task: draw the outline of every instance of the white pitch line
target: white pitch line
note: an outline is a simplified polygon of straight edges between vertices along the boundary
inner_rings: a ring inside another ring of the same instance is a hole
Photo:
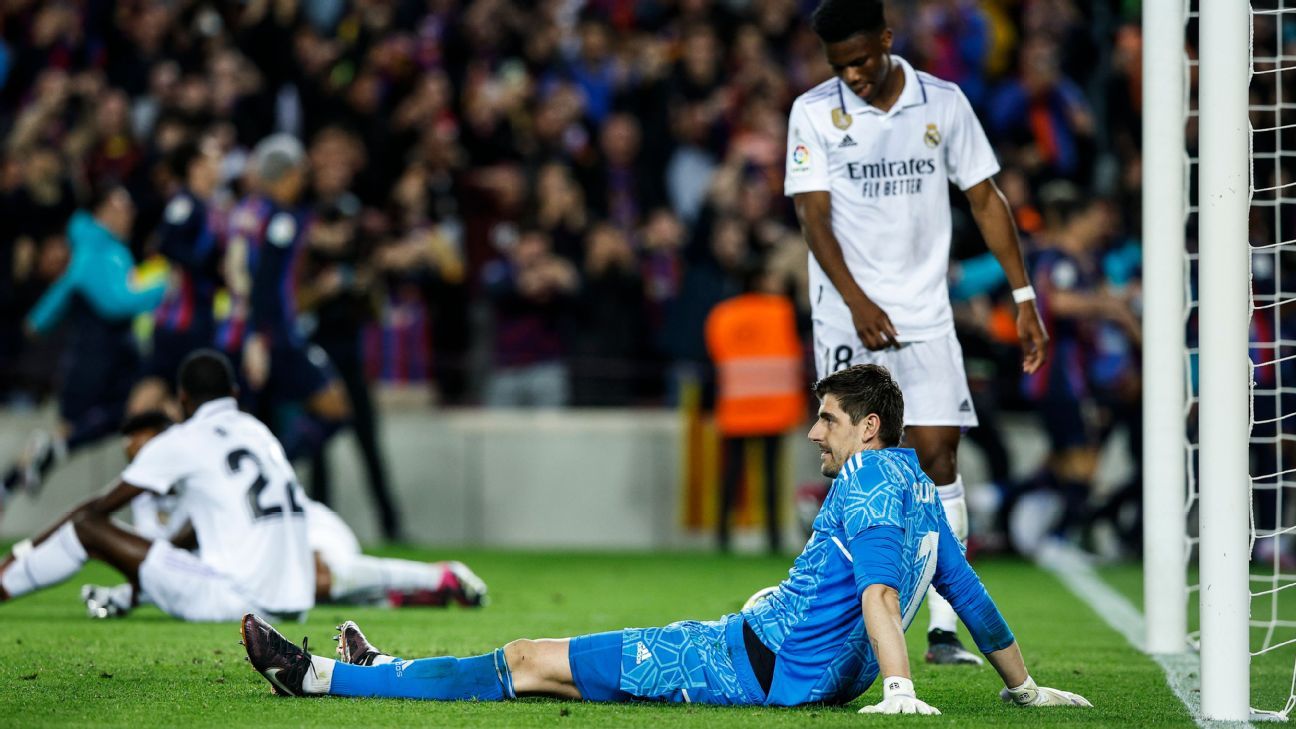
[[[1099,577],[1084,554],[1068,544],[1052,542],[1042,548],[1036,558],[1037,564],[1053,573],[1072,593],[1089,605],[1091,609],[1135,648],[1146,655],[1144,648],[1145,618],[1127,599]],[[1207,729],[1253,728],[1251,723],[1207,720],[1201,714],[1199,666],[1196,656],[1188,653],[1147,655],[1163,669],[1169,687],[1188,710],[1197,726]]]

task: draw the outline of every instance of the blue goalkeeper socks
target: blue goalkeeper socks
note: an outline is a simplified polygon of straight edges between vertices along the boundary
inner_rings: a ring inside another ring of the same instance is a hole
[[[450,701],[458,700],[498,701],[516,698],[510,671],[502,648],[490,653],[468,658],[441,657],[395,662],[378,666],[359,666],[339,663],[335,665],[329,693],[333,695],[360,697],[383,697]]]

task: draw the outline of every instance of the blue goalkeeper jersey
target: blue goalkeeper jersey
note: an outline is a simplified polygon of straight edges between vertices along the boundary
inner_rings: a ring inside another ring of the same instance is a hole
[[[980,649],[997,650],[1012,643],[1012,635],[964,557],[961,545],[951,532],[932,480],[923,473],[913,450],[893,448],[860,452],[845,462],[814,522],[812,536],[777,591],[742,614],[759,639],[777,655],[767,704],[846,703],[865,691],[877,675],[877,664],[862,620],[861,595],[866,585],[881,581],[899,590],[903,627],[908,628],[933,580],[967,623]],[[879,567],[892,577],[878,580]],[[891,539],[869,541],[880,534]]]

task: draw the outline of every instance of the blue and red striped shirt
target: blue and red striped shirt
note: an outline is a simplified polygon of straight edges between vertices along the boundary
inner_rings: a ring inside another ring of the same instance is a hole
[[[219,227],[215,212],[188,190],[182,190],[172,197],[165,208],[163,219],[158,229],[159,251],[178,271],[178,285],[169,289],[162,303],[155,312],[155,330],[169,332],[212,332],[214,325],[213,300],[220,283],[219,261],[220,251],[216,232]]]
[[[239,352],[247,336],[254,332],[266,336],[273,346],[300,346],[305,342],[297,326],[296,279],[306,221],[298,214],[263,196],[253,195],[240,202],[231,214],[229,235],[227,239],[227,256],[230,261],[227,283],[231,301],[230,315],[217,331],[217,344],[228,352]]]

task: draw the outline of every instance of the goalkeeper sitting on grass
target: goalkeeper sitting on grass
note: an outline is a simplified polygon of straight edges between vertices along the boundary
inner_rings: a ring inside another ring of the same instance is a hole
[[[820,449],[822,474],[836,479],[813,525],[813,535],[780,586],[768,598],[740,612],[709,622],[684,621],[657,628],[630,629],[557,640],[519,640],[477,657],[400,660],[376,650],[352,621],[341,625],[336,660],[313,655],[291,643],[256,615],[245,615],[240,628],[250,661],[280,695],[390,697],[442,700],[500,700],[536,696],[605,701],[649,700],[746,705],[846,704],[865,692],[879,675],[883,676],[883,699],[860,713],[940,713],[917,697],[910,672],[903,632],[913,620],[930,583],[946,596],[1006,685],[1000,696],[1021,706],[1091,706],[1077,694],[1038,686],[1029,675],[1014,636],[968,562],[945,517],[932,481],[921,471],[913,451],[894,447],[901,440],[903,402],[900,390],[884,367],[861,364],[833,374],[814,385],[821,407],[809,437]]]

